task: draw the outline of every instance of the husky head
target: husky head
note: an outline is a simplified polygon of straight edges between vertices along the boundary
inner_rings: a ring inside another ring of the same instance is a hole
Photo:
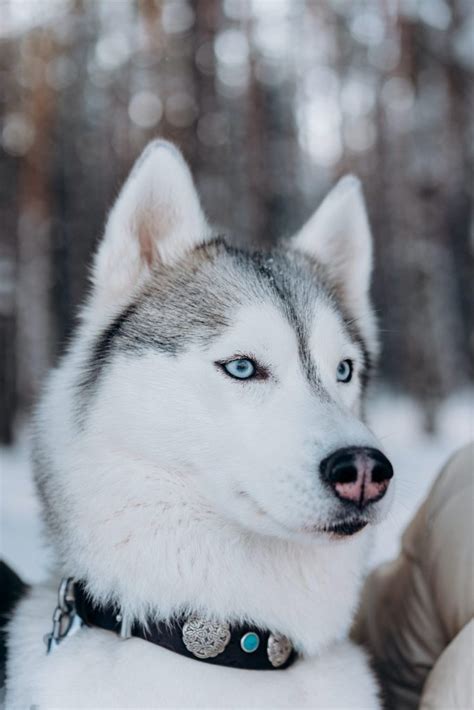
[[[213,234],[205,218],[188,169],[177,149],[159,140],[151,144],[138,161],[113,208],[93,266],[93,290],[83,315],[82,344],[75,356],[74,411],[78,440],[85,436],[100,443],[99,458],[105,450],[116,451],[121,459],[143,463],[147,485],[140,504],[150,505],[159,491],[160,471],[206,503],[208,509],[249,531],[280,537],[335,537],[354,533],[379,519],[387,503],[383,498],[393,470],[361,417],[364,389],[377,348],[374,318],[369,299],[371,264],[371,238],[360,186],[354,176],[342,179],[300,232],[290,242],[268,253],[247,253],[234,248]],[[133,476],[124,480],[107,470],[106,476],[119,497],[122,484],[124,501],[135,484]]]
[[[362,397],[377,349],[375,324],[370,302],[371,238],[360,186],[354,177],[343,178],[295,238],[267,253],[248,253],[235,248],[213,234],[204,216],[189,171],[177,149],[160,140],[148,146],[124,186],[112,210],[94,262],[92,290],[69,353],[52,376],[38,413],[37,478],[54,538],[64,564],[73,572],[93,581],[94,594],[108,596],[113,588],[128,586],[121,599],[139,594],[144,604],[159,590],[160,604],[171,610],[181,587],[184,604],[209,597],[209,588],[215,589],[213,609],[226,614],[221,579],[227,579],[234,610],[240,608],[246,558],[253,558],[251,569],[271,569],[268,556],[256,563],[249,540],[266,549],[281,547],[272,564],[281,571],[283,549],[298,568],[299,556],[289,548],[333,550],[332,540],[351,557],[351,544],[384,515],[389,496],[385,494],[393,470],[362,418]],[[266,608],[276,572],[270,571],[267,585],[253,585],[244,607]],[[208,572],[220,540],[222,547],[213,583]],[[293,573],[288,571],[283,578],[294,595]],[[230,569],[240,570],[238,596]],[[229,563],[230,554],[239,555],[240,563]],[[340,581],[336,585],[342,595],[348,584]],[[328,570],[334,567],[334,557],[327,558]],[[301,637],[308,621],[301,619]]]

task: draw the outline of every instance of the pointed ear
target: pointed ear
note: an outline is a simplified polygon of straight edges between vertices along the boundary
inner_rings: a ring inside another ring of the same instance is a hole
[[[93,264],[93,301],[108,306],[123,303],[137,287],[146,281],[154,265],[173,262],[188,250],[210,237],[211,232],[200,205],[190,172],[179,151],[167,141],[158,140],[149,144],[136,163],[122,189],[109,215],[104,235]]]
[[[349,303],[367,294],[370,284],[370,277],[372,266],[372,240],[363,196],[359,180],[355,176],[349,175],[342,178],[326,197],[314,214],[295,237],[293,243],[294,247],[312,256],[326,268],[333,283]]]
[[[360,182],[353,174],[342,178],[328,195],[310,219],[293,239],[293,247],[313,257],[325,267],[331,282],[342,299],[349,313],[356,318],[371,347],[375,350],[375,324],[369,296],[370,282],[372,267],[372,239]]]

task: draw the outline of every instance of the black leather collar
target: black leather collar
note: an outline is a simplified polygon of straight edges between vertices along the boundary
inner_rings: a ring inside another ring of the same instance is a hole
[[[145,625],[134,623],[124,631],[124,621],[114,605],[99,606],[92,602],[83,583],[75,581],[74,586],[74,596],[75,612],[86,625],[98,627],[115,633],[126,638],[130,636],[140,638],[187,657],[207,663],[243,669],[260,670],[274,670],[287,669],[296,659],[297,655],[288,639],[281,635],[249,625],[221,624],[211,622],[196,616],[175,618],[172,622],[162,622]]]

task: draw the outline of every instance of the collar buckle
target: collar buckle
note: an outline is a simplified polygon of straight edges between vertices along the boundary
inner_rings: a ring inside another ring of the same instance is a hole
[[[82,625],[80,620],[76,613],[74,585],[74,577],[64,577],[61,580],[58,590],[58,602],[52,617],[53,625],[51,632],[43,637],[46,647],[46,653],[48,654],[58,646],[63,639]]]

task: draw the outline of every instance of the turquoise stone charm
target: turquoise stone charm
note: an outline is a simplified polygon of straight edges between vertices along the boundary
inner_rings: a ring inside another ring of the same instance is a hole
[[[251,653],[255,652],[258,648],[260,644],[260,639],[258,635],[254,632],[247,632],[241,639],[240,644],[243,651],[247,653]]]

